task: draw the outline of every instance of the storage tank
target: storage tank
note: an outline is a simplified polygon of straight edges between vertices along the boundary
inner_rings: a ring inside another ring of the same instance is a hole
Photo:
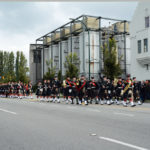
[[[66,40],[67,41],[62,41],[61,44],[62,58],[61,63],[60,61],[60,66],[62,66],[62,74],[64,77],[66,70],[66,68],[64,66],[65,60],[66,62],[66,57],[68,54],[68,41]]]
[[[56,41],[60,40],[60,31],[56,31],[56,32],[52,34],[52,41]]]
[[[68,37],[70,33],[70,27],[65,27],[67,28],[63,28],[61,31],[61,37]]]
[[[85,19],[83,20],[85,23],[87,27],[87,28],[94,29],[99,29],[99,19],[98,19],[94,17],[85,17]]]
[[[45,37],[43,41],[43,44],[46,45],[50,45],[51,41],[51,37]]]
[[[112,24],[112,26],[110,28],[115,31],[118,32],[124,32],[124,22],[118,22],[114,24]],[[129,32],[129,22],[127,22],[125,23],[126,27],[126,32]]]
[[[56,69],[56,73],[58,73],[59,69],[59,44],[54,44],[56,45],[52,45],[52,56],[51,54],[52,58],[51,56],[53,63],[53,67],[57,68]]]
[[[79,23],[75,23],[71,26],[72,32],[82,32],[82,23],[78,22]]]

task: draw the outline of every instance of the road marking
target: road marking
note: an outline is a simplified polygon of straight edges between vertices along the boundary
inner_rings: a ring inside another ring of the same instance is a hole
[[[125,116],[134,117],[134,115],[132,114],[120,113],[114,112],[115,115],[121,115]]]
[[[0,112],[1,111],[9,113],[16,115],[18,113],[14,112],[4,109],[0,108]]]
[[[96,136],[98,134],[92,133],[90,133],[90,136]]]
[[[113,139],[105,137],[98,137],[101,139],[115,143],[126,146],[132,148],[139,150],[148,150],[148,149],[134,145],[120,141]]]

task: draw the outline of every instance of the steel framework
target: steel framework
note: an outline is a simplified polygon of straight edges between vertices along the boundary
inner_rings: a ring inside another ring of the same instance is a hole
[[[102,41],[104,39],[108,41],[109,37],[112,36],[119,35],[123,35],[124,39],[124,72],[125,76],[127,72],[126,69],[126,35],[129,35],[129,32],[126,31],[126,22],[128,22],[127,20],[123,20],[111,18],[109,18],[98,16],[84,15],[82,15],[74,19],[72,19],[67,23],[44,35],[36,39],[36,48],[41,49],[43,53],[43,76],[44,74],[44,69],[45,71],[44,62],[44,48],[57,43],[60,42],[60,60],[62,60],[62,49],[61,42],[69,37],[71,38],[71,53],[72,51],[72,37],[73,35],[77,35],[82,32],[84,32],[83,33],[87,31],[89,36],[89,31],[94,31],[99,32],[99,70],[100,74],[102,71],[102,57],[101,53]],[[113,29],[114,30],[111,30],[102,26],[102,23],[104,20],[111,21],[119,22],[124,24],[124,31],[122,32],[117,31]],[[88,17],[91,17],[97,19],[95,20],[99,20],[99,28],[97,29],[88,28],[83,20]],[[69,34],[64,36],[60,35],[60,36],[57,40],[53,40],[52,37],[55,33],[60,32],[64,29],[70,27],[70,32],[68,33]],[[77,30],[74,31],[73,32],[71,27],[76,23],[78,23],[79,22],[83,23],[82,24],[81,28]],[[90,78],[90,62],[91,64],[90,57],[90,40],[88,40],[89,52],[89,80]],[[51,39],[51,41],[46,43],[44,43],[44,39],[48,38],[46,37],[50,37]],[[85,74],[85,65],[83,62],[83,68]],[[85,49],[83,45],[83,54],[85,54]],[[60,64],[60,68],[62,71],[62,64]],[[106,35],[107,33],[107,40],[104,35],[104,34]],[[84,38],[84,33],[83,36],[83,43],[85,39]],[[84,58],[83,56],[83,61],[85,62]],[[89,38],[87,39],[90,39],[90,35]]]

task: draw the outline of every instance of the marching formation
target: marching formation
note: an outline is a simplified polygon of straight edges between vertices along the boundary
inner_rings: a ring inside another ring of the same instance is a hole
[[[0,84],[0,97],[5,98],[3,97],[14,98],[18,98],[22,99],[23,98],[33,98],[32,95],[33,91],[32,90],[32,85],[30,81],[28,84],[23,83],[19,81],[17,84],[17,82],[1,83]]]
[[[112,81],[105,76],[102,77],[100,81],[95,81],[94,77],[92,77],[90,81],[86,80],[84,75],[82,75],[78,80],[75,76],[71,81],[70,77],[67,77],[67,79],[63,81],[63,83],[60,82],[56,76],[52,81],[48,80],[44,80],[44,81],[43,85],[42,82],[38,82],[38,85],[36,93],[37,96],[40,100],[52,102],[56,102],[60,103],[60,96],[62,96],[63,94],[64,99],[67,104],[69,103],[73,104],[75,103],[80,105],[83,103],[86,105],[94,103],[97,104],[102,104],[100,105],[106,104],[110,105],[116,103],[117,105],[122,104],[126,107],[129,102],[131,107],[134,107],[136,101],[140,106],[142,103],[141,97],[142,91],[142,86],[141,82],[137,82],[135,76],[131,81],[130,75],[127,76],[126,80],[119,78],[115,80],[112,80]]]
[[[101,77],[99,81],[95,81],[94,77],[92,77],[90,81],[86,80],[85,76],[83,74],[78,80],[75,76],[72,80],[68,77],[62,82],[58,80],[57,76],[52,80],[44,80],[44,82],[43,83],[39,81],[37,87],[36,94],[38,99],[42,100],[40,101],[56,102],[60,103],[60,97],[63,97],[63,99],[66,103],[66,104],[70,103],[72,104],[76,103],[78,105],[84,104],[86,105],[94,103],[103,105],[104,104],[110,105],[113,104],[117,104],[117,105],[121,104],[126,107],[129,102],[131,107],[134,107],[136,101],[140,106],[143,102],[142,96],[146,93],[143,93],[143,88],[145,84],[141,82],[137,81],[135,77],[131,79],[129,74],[126,79],[127,80],[120,78],[113,80],[108,79],[106,76]],[[1,83],[0,86],[0,97],[17,98],[33,98],[32,95],[33,91],[31,81],[27,84],[23,83],[19,81],[17,84],[17,82]]]

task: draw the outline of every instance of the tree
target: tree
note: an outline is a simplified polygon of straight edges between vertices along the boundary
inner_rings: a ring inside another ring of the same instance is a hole
[[[14,81],[15,79],[15,64],[14,63],[15,59],[14,54],[12,51],[10,54],[9,52],[8,65],[8,80],[10,81]]]
[[[46,64],[48,68],[48,70],[44,76],[43,78],[47,80],[50,80],[54,79],[56,71],[56,67],[50,67],[52,63],[52,60],[46,60]]]
[[[21,52],[17,51],[16,58],[15,57],[13,52],[1,51],[0,52],[0,73],[1,79],[0,77],[1,82],[17,81],[28,82],[29,78],[27,72],[28,74],[29,68],[27,66],[27,60],[24,55],[23,52]]]
[[[62,72],[63,71],[59,70],[58,75],[58,80],[61,81],[62,79]]]
[[[16,67],[15,65],[16,75],[16,80],[19,81],[19,64],[20,52],[18,50],[16,54],[17,55],[16,58],[16,65],[15,63]]]
[[[24,52],[20,52],[20,57],[19,61],[20,59],[18,67],[18,72],[19,80],[25,83],[27,83],[29,80],[28,76],[27,75],[27,74],[29,70],[29,68],[27,66],[27,59],[26,59],[24,54],[22,53]]]
[[[64,63],[65,69],[66,67],[66,72],[65,77],[69,76],[70,78],[77,77],[78,77],[79,69],[78,70],[79,63],[80,65],[79,59],[76,53],[69,53],[67,57],[66,55],[66,62]]]
[[[4,51],[3,58],[3,70],[4,82],[8,82],[9,81],[8,77],[9,69],[8,71],[9,57],[9,52]]]
[[[0,51],[0,76],[4,75],[3,74],[3,51]]]
[[[113,79],[116,77],[120,76],[122,74],[122,70],[121,69],[120,64],[122,57],[122,56],[118,58],[117,54],[116,43],[115,39],[113,38],[111,39],[109,39],[109,46],[106,42],[102,48],[103,50],[104,66],[104,76],[105,74],[108,78]]]

